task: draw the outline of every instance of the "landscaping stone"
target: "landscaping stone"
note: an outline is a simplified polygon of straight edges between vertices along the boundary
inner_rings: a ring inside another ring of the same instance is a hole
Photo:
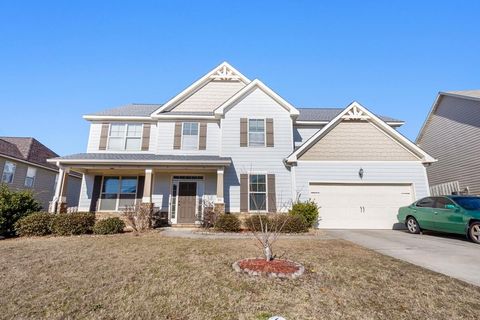
[[[299,277],[303,274],[305,270],[304,266],[296,262],[289,260],[280,259],[276,259],[271,261],[267,261],[263,258],[248,258],[246,259],[242,259],[237,261],[232,264],[232,268],[238,273],[245,273],[251,276],[264,276],[272,278],[287,278],[294,279]]]

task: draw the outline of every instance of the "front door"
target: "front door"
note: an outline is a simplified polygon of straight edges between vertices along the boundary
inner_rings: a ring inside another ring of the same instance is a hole
[[[178,223],[195,223],[196,217],[196,198],[197,182],[183,182],[179,182],[178,199]]]

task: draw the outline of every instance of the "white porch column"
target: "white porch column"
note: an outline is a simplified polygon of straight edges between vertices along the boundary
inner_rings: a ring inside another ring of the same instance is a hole
[[[153,173],[153,169],[145,169],[145,174],[144,187],[143,192],[142,203],[152,203],[152,189]]]
[[[217,176],[216,199],[216,203],[224,203],[224,168],[222,168],[217,170]]]
[[[68,176],[70,169],[63,167],[59,167],[58,177],[54,195],[51,205],[49,209],[49,212],[53,213],[57,212],[61,212],[65,211],[66,207],[66,196],[68,180]]]

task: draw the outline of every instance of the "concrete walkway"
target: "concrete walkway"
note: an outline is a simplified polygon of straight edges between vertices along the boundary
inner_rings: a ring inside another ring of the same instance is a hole
[[[328,230],[327,234],[333,237],[347,240],[389,256],[406,261],[431,270],[456,278],[475,285],[480,286],[480,245],[468,241],[464,238],[466,237],[429,232],[422,235],[414,235],[410,234],[405,231],[385,230]]]

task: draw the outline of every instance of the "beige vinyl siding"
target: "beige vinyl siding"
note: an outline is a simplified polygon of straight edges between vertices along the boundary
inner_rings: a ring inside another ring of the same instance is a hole
[[[427,169],[430,185],[436,185],[442,183],[453,181],[459,181],[461,189],[468,187],[471,193],[480,194],[480,101],[447,96],[443,96],[436,110],[428,120],[418,144],[425,151],[438,160],[429,167]]]
[[[382,161],[418,161],[419,158],[406,149],[385,133],[380,129],[368,121],[342,121],[304,153],[300,156],[299,160],[331,160],[346,161],[359,160]]]
[[[210,81],[205,85],[171,110],[177,112],[212,112],[230,97],[246,86],[242,81]]]
[[[33,165],[22,162],[4,158],[0,156],[0,173],[3,173],[5,161],[15,162],[16,166],[13,183],[6,185],[13,190],[31,190],[36,198],[40,203],[44,210],[48,210],[49,202],[53,199],[55,188],[55,179],[57,172]],[[77,206],[80,187],[80,179],[69,175],[69,185],[67,189],[67,201],[69,206]],[[29,166],[36,168],[36,174],[33,188],[29,188],[25,187],[25,180],[27,172]]]

